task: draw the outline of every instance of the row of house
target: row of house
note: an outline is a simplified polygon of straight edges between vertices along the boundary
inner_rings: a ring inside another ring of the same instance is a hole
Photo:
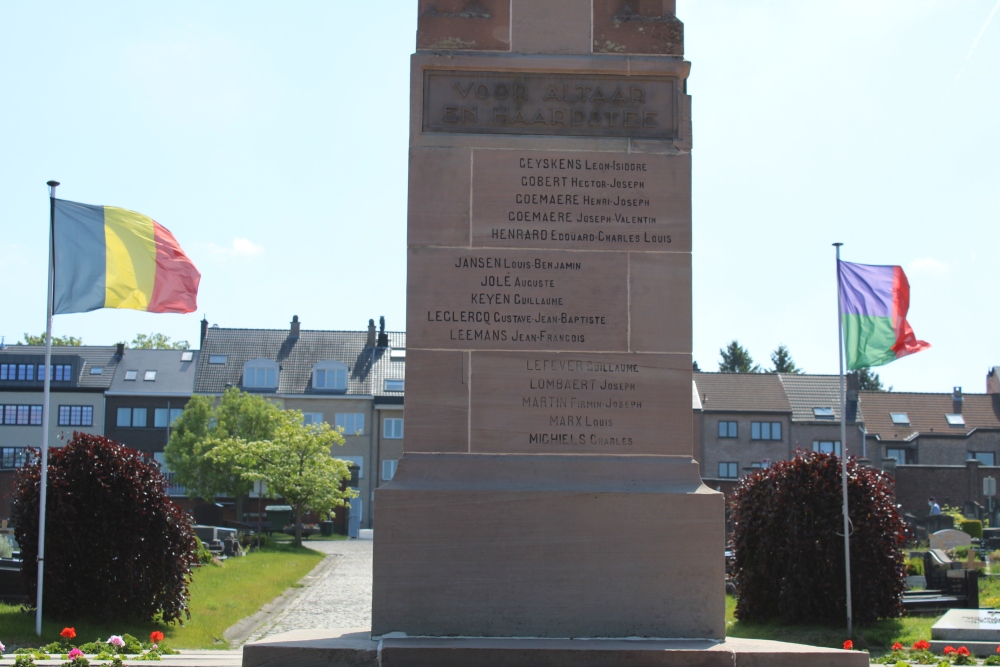
[[[325,422],[344,428],[345,444],[333,454],[357,467],[358,498],[351,502],[350,513],[360,516],[360,528],[372,527],[374,488],[392,478],[404,446],[403,398],[405,387],[405,333],[377,330],[373,320],[363,331],[316,331],[303,329],[296,315],[286,330],[222,328],[203,320],[199,350],[145,350],[114,346],[53,347],[52,356],[49,443],[57,447],[76,431],[102,435],[149,454],[162,465],[171,425],[194,393],[218,397],[231,386],[266,396],[285,408],[301,410],[307,423]],[[0,518],[9,517],[13,472],[27,461],[30,448],[41,446],[44,348],[16,345],[0,349]],[[181,497],[185,489],[173,486],[170,494]]]
[[[296,315],[287,329],[220,328],[203,320],[199,350],[136,350],[118,346],[53,347],[49,441],[56,446],[77,431],[100,434],[145,452],[161,463],[172,423],[194,393],[219,397],[230,386],[262,394],[288,409],[301,410],[307,423],[324,422],[344,429],[346,443],[335,455],[356,465],[359,496],[351,505],[363,528],[373,526],[375,488],[391,479],[404,449],[405,333],[377,330],[373,321],[362,331],[304,331]],[[847,451],[897,475],[921,480],[911,499],[905,489],[898,490],[910,505],[939,479],[966,480],[942,485],[937,496],[960,502],[975,498],[966,468],[975,463],[975,478],[990,474],[1000,459],[1000,366],[988,372],[985,394],[965,394],[958,386],[950,393],[925,393],[858,391],[854,376],[847,376]],[[839,375],[701,373],[694,372],[692,402],[696,452],[706,484],[726,492],[747,472],[793,456],[797,450],[841,453]],[[44,349],[17,345],[0,349],[0,519],[9,515],[9,489],[13,471],[27,460],[29,448],[41,445]]]

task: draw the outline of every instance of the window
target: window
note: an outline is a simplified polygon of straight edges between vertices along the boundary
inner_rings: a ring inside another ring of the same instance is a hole
[[[259,358],[249,361],[244,364],[243,373],[243,388],[270,389],[276,389],[278,385],[279,367],[277,363],[268,359]]]
[[[813,441],[812,447],[814,452],[833,454],[839,456],[841,455],[841,441]]]
[[[319,424],[323,423],[323,413],[317,412],[303,412],[303,425],[312,425]]]
[[[177,419],[181,416],[183,409],[175,408],[156,408],[154,411],[154,427],[161,428],[165,428],[172,424]]]
[[[830,407],[814,407],[813,409],[814,417],[817,419],[826,419],[831,420],[835,419],[834,409]]]
[[[58,426],[93,426],[93,406],[82,406],[60,405],[58,409]]]
[[[125,374],[124,381],[135,381],[137,378],[137,370],[127,370]]]
[[[404,392],[404,380],[398,379],[385,379],[384,390],[388,392]]]
[[[390,360],[405,360],[406,351],[405,348],[394,348],[390,350]]]
[[[770,440],[781,441],[781,422],[751,422],[751,440]]]
[[[51,381],[62,382],[67,382],[72,379],[71,366],[72,365],[58,364],[50,367],[49,376]],[[39,380],[44,380],[44,364],[40,364],[38,368],[38,372],[37,376]]]
[[[90,368],[90,374],[93,375],[102,375],[103,373],[103,367],[99,366],[94,366]]]
[[[347,391],[348,369],[346,364],[336,361],[324,361],[317,364],[313,367],[313,387],[316,390],[329,391]]]
[[[209,360],[209,364],[223,364],[227,363],[227,355],[210,355]]]
[[[718,424],[718,438],[737,438],[737,421],[720,421]]]
[[[0,449],[0,468],[7,469],[19,468],[27,465],[30,449],[21,447],[4,447]]]
[[[189,362],[193,360],[193,351],[183,351],[181,357],[181,362]]]
[[[6,381],[13,378],[10,377],[10,369],[12,365],[8,364],[0,364],[0,381]]]
[[[721,478],[734,478],[738,477],[738,462],[719,462],[719,472],[718,476]]]
[[[909,425],[910,423],[907,413],[890,413],[890,417],[893,424],[898,425]]]
[[[144,374],[144,381],[155,381],[156,379],[157,371],[153,370],[147,370]]]
[[[886,448],[886,459],[894,459],[898,465],[908,464],[908,450],[901,448]]]
[[[383,422],[383,437],[387,439],[403,439],[403,418],[385,418]]]
[[[984,466],[995,466],[995,454],[992,452],[972,452],[971,450],[968,454],[968,459],[972,460],[973,459],[977,460]]]
[[[7,425],[42,425],[42,405],[5,405],[0,407],[0,424]]]
[[[382,480],[387,481],[391,480],[395,473],[397,466],[397,460],[384,460],[382,463]]]
[[[958,427],[962,427],[967,426],[963,414],[946,414],[945,416],[949,426]]]
[[[335,426],[343,429],[345,434],[350,435],[363,435],[365,430],[365,413],[337,413],[335,416]]]
[[[33,381],[34,379],[35,364],[18,364],[18,380],[23,381]]]
[[[116,426],[125,428],[129,427],[136,428],[144,428],[147,424],[147,408],[126,408],[118,408],[117,415]]]
[[[340,456],[335,458],[337,458],[346,462],[350,465],[354,465],[358,467],[358,479],[362,479],[364,476],[364,457],[360,456]]]

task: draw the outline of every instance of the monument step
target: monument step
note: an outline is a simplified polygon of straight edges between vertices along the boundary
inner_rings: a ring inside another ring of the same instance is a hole
[[[509,667],[757,667],[869,667],[868,653],[824,648],[772,641],[731,638],[721,641],[670,639],[581,639],[389,637],[373,640],[365,630],[307,630],[282,634],[244,646],[243,667],[267,667],[292,664],[302,667],[470,667],[482,665]]]

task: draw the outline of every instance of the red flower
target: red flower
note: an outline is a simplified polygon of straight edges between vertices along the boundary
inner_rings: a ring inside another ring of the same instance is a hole
[[[997,653],[1000,653],[1000,646],[998,646],[996,650]]]
[[[919,640],[913,644],[913,650],[927,650],[930,648],[930,644],[925,640]]]
[[[76,637],[76,633],[74,627],[66,627],[60,632],[60,636],[68,640],[70,640]]]
[[[852,640],[849,639],[844,642],[843,647],[844,650],[853,650],[854,646]]]
[[[892,650],[897,651],[897,650],[901,650],[903,649],[903,645],[901,643],[897,642],[892,645]]]
[[[158,644],[163,641],[164,637],[163,633],[159,631],[154,631],[150,633],[150,641],[155,644]]]
[[[948,655],[957,653],[957,650],[953,647],[949,645],[944,648],[943,653],[944,655]]]
[[[960,646],[957,650],[957,653],[962,656],[968,656],[970,655],[970,651],[964,646]]]

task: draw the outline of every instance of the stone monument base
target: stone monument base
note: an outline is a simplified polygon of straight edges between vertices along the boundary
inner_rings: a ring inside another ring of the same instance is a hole
[[[697,463],[687,456],[518,455],[510,454],[405,454],[392,481],[374,492],[378,527],[374,546],[372,631],[375,636],[476,637],[656,637],[721,639],[725,638],[724,497],[702,484]]]
[[[774,641],[731,638],[717,642],[704,640],[604,639],[470,638],[385,637],[371,640],[369,630],[303,630],[286,633],[245,645],[243,655],[243,667],[272,667],[288,665],[305,667],[514,667],[869,667],[868,653],[815,647]]]

